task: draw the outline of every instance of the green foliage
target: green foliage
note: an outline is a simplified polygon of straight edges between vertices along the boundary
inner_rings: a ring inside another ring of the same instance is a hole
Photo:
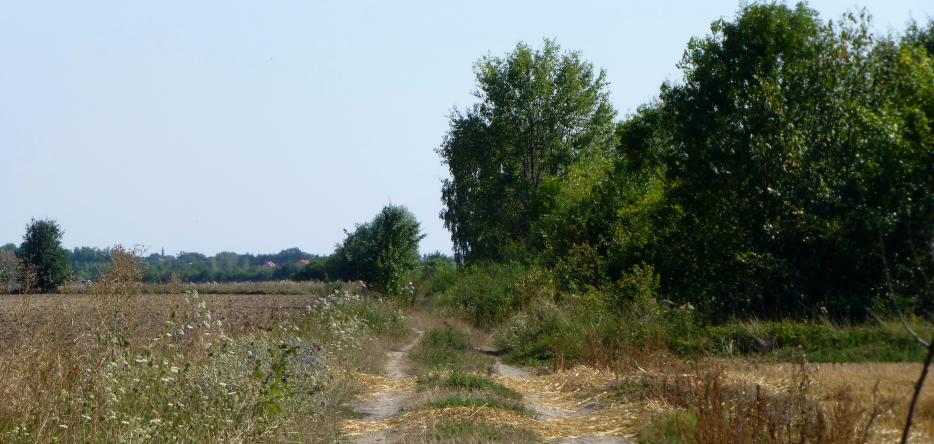
[[[825,25],[803,3],[792,9],[780,3],[745,4],[733,22],[715,21],[711,36],[692,40],[680,65],[685,75],[683,84],[663,86],[658,134],[669,136],[671,148],[665,156],[669,218],[659,225],[659,236],[642,259],[654,264],[661,274],[663,291],[679,302],[694,302],[707,316],[723,321],[731,316],[804,317],[823,307],[835,318],[863,319],[879,301],[872,299],[882,285],[881,263],[876,256],[881,229],[893,262],[911,257],[904,241],[934,226],[931,173],[931,123],[934,118],[934,71],[924,50],[870,35],[864,16],[849,15],[837,23]],[[900,281],[917,289],[919,282],[903,271]]]
[[[423,262],[422,287],[427,281],[428,292],[433,293],[440,293],[445,291],[456,283],[459,278],[458,271],[454,259],[439,252],[436,252],[423,257]]]
[[[485,368],[486,363],[479,352],[474,351],[466,334],[454,330],[451,326],[446,324],[444,328],[434,328],[425,333],[418,343],[413,349],[410,356],[416,368],[427,371],[434,371],[445,370],[465,372],[479,371]]]
[[[926,352],[903,327],[899,322],[891,321],[870,322],[860,325],[847,325],[839,326],[828,322],[748,321],[744,322],[732,322],[717,326],[708,326],[693,332],[693,338],[671,336],[668,341],[674,351],[682,353],[691,353],[701,346],[706,352],[722,356],[755,354],[781,360],[791,360],[804,358],[812,362],[856,362],[871,361],[878,362],[923,361]],[[915,331],[930,337],[932,333],[930,325],[915,320],[912,327]]]
[[[396,295],[401,294],[407,281],[419,267],[418,243],[427,235],[420,233],[420,224],[405,206],[386,205],[370,222],[358,225],[353,233],[347,233],[347,237],[335,252],[335,265],[333,269],[342,271],[343,276],[330,276],[335,279],[356,280],[363,280],[383,293]]]
[[[166,256],[155,253],[146,258],[146,282],[167,282],[175,276],[184,281],[195,282],[252,282],[288,279],[302,268],[297,262],[301,260],[318,260],[320,256],[304,252],[297,248],[289,248],[274,254],[239,254],[232,252],[220,252],[213,257],[194,252],[181,252],[176,256]],[[102,263],[109,261],[109,250],[83,247],[79,251],[77,247],[72,256],[72,267],[76,274],[83,277],[93,279]],[[261,268],[257,266],[273,261],[277,266],[273,268]]]
[[[640,444],[657,444],[661,443],[674,444],[679,444],[684,442],[684,436],[694,436],[697,429],[697,417],[694,413],[681,411],[675,411],[671,413],[659,415],[650,422],[640,427],[636,430],[637,442]]]
[[[60,285],[66,282],[71,275],[66,250],[62,249],[61,242],[64,232],[54,220],[48,219],[37,221],[33,218],[27,226],[23,241],[19,249],[19,279],[26,284],[27,292],[33,284],[38,291],[46,292],[53,291]]]
[[[449,376],[443,377],[436,373],[432,373],[418,378],[419,385],[422,389],[430,387],[441,387],[472,391],[488,391],[504,397],[510,399],[518,400],[522,398],[522,394],[487,378],[474,375],[465,374],[461,372],[452,372]]]
[[[904,43],[925,49],[927,52],[928,57],[934,57],[934,18],[929,18],[928,22],[926,27],[919,27],[917,22],[913,20],[909,25],[904,38]]]
[[[470,267],[463,272],[459,280],[452,286],[447,289],[445,295],[436,299],[453,307],[457,312],[461,313],[477,326],[490,326],[508,317],[512,312],[520,307],[538,292],[542,290],[535,271],[517,263],[504,264],[489,263]]]
[[[340,257],[336,255],[330,255],[312,260],[288,278],[299,281],[314,280],[329,282],[336,279],[346,278],[349,274],[348,265],[345,261],[341,261]]]
[[[539,190],[549,178],[562,176],[578,158],[610,150],[615,143],[613,123],[616,112],[609,103],[604,71],[598,72],[576,52],[561,53],[556,42],[545,39],[543,49],[536,51],[522,43],[503,58],[483,57],[474,66],[478,89],[474,94],[481,101],[465,113],[454,111],[450,124],[451,128],[437,152],[449,168],[452,178],[444,181],[442,199],[445,205],[442,215],[446,227],[451,231],[456,255],[469,261],[521,259],[528,249],[532,224],[540,215],[535,208]]]

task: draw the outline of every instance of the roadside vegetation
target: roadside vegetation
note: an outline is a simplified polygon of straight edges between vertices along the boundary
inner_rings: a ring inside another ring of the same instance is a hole
[[[408,333],[401,312],[390,303],[354,293],[354,285],[334,284],[331,294],[313,294],[308,297],[309,306],[304,316],[273,319],[235,335],[229,333],[238,326],[222,324],[217,313],[196,289],[164,296],[176,300],[174,308],[163,314],[163,330],[156,335],[138,335],[135,327],[141,316],[159,315],[137,305],[143,272],[138,251],[117,246],[111,249],[112,263],[87,290],[93,310],[68,310],[68,305],[41,313],[31,312],[25,295],[17,319],[21,323],[17,336],[1,347],[0,368],[8,381],[0,395],[0,439],[4,442],[329,442],[341,436],[336,422],[347,414],[343,405],[355,391],[345,371],[372,368],[387,348]]]
[[[450,129],[436,151],[451,174],[442,184],[443,219],[452,236],[454,255],[417,256],[421,225],[405,207],[389,205],[323,257],[285,250],[290,266],[259,269],[260,256],[150,256],[143,265],[140,251],[116,247],[99,252],[91,285],[68,286],[62,278],[61,232],[54,221],[32,222],[21,246],[0,247],[0,278],[5,291],[16,294],[17,337],[0,360],[11,387],[0,393],[0,434],[8,442],[184,441],[329,441],[341,437],[338,420],[355,414],[343,408],[354,388],[347,375],[380,372],[380,355],[413,336],[400,310],[445,321],[429,322],[409,355],[417,389],[410,408],[424,416],[452,411],[405,442],[529,442],[558,435],[537,418],[517,381],[496,374],[497,364],[524,366],[543,374],[521,378],[593,421],[585,426],[651,443],[866,443],[934,437],[934,394],[920,383],[934,355],[931,315],[934,305],[934,21],[912,23],[903,35],[874,35],[865,10],[825,23],[806,4],[743,3],[733,20],[715,20],[710,35],[690,41],[679,64],[684,80],[661,84],[658,97],[620,120],[610,101],[606,73],[549,39],[538,50],[523,42],[503,57],[485,56],[475,64],[477,104],[451,114]],[[234,334],[214,320],[203,300],[205,294],[306,295],[312,300],[302,316],[282,317]],[[92,295],[96,309],[77,318],[64,310],[43,323],[29,321],[32,294],[55,290]],[[135,298],[144,293],[178,298],[159,334],[135,335]],[[55,248],[48,257],[28,252],[39,234]]]

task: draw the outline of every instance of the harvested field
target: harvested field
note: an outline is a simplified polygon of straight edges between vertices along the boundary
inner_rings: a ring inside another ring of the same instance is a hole
[[[878,412],[870,430],[869,441],[888,442],[900,439],[910,401],[922,367],[921,363],[853,363],[831,364],[826,363],[807,365],[807,376],[815,398],[826,400],[841,398],[852,400],[856,408],[865,416]],[[775,394],[793,390],[792,384],[800,383],[801,375],[796,379],[794,365],[787,363],[758,364],[747,360],[722,361],[725,368],[724,376],[730,385],[751,387],[757,384],[765,390]],[[929,378],[925,384],[918,405],[912,430],[913,439],[928,441],[934,434],[934,385]]]
[[[268,326],[272,320],[280,320],[302,314],[322,298],[314,295],[289,295],[271,294],[267,295],[221,294],[201,294],[199,298],[204,300],[214,319],[223,322],[225,331],[234,334]],[[72,326],[90,330],[96,310],[93,296],[82,294],[37,294],[30,297],[24,322],[29,330],[57,329],[63,327],[60,323],[64,322]],[[184,295],[156,294],[143,294],[136,297],[135,311],[132,315],[136,324],[135,336],[142,338],[155,337],[161,332],[166,321],[177,304],[192,304]],[[4,348],[17,339],[23,296],[17,295],[0,295],[0,348]]]
[[[803,392],[814,407],[806,412],[824,411],[833,421],[848,414],[852,440],[840,442],[891,442],[899,439],[908,405],[921,365],[917,363],[864,363],[795,365],[788,363],[771,363],[753,359],[707,359],[695,362],[660,359],[654,364],[614,372],[583,366],[536,376],[532,370],[508,366],[497,359],[488,378],[520,393],[532,416],[484,406],[473,407],[416,408],[404,402],[415,398],[416,378],[406,373],[409,347],[390,352],[384,365],[400,367],[382,376],[354,371],[347,373],[361,392],[353,409],[369,414],[368,405],[388,400],[393,401],[385,413],[364,418],[346,418],[339,425],[345,435],[357,442],[370,442],[390,432],[399,437],[415,437],[447,424],[473,423],[506,426],[534,433],[540,439],[559,441],[583,436],[619,440],[633,440],[642,425],[674,412],[695,409],[695,403],[720,397],[728,406],[728,421],[743,420],[743,406],[754,406],[758,397],[781,404]],[[18,295],[0,295],[0,351],[19,345],[21,327],[34,334],[67,330],[90,333],[95,330],[96,306],[93,296],[78,294],[44,294],[30,296],[25,317],[22,313],[24,298]],[[300,316],[323,301],[319,295],[249,294],[201,294],[199,298],[229,333],[236,334],[269,328],[278,322]],[[135,338],[150,338],[160,335],[173,309],[199,303],[186,295],[146,294],[135,296],[134,310],[125,314],[135,320]],[[928,441],[934,434],[934,388],[929,380],[920,398],[912,435],[913,441]],[[805,414],[800,406],[797,411],[780,411],[777,404],[771,415],[776,424],[788,424]],[[431,319],[416,311],[405,316],[411,325],[429,328]],[[472,343],[489,340],[488,335],[471,330]],[[714,378],[719,381],[714,395],[707,393]]]

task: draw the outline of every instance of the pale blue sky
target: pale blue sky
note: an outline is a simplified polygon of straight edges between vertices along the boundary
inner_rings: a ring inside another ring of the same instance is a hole
[[[19,243],[30,218],[55,218],[65,230],[65,247],[141,244],[173,255],[181,250],[214,254],[221,251],[265,253],[296,246],[308,252],[327,254],[355,224],[369,220],[387,203],[408,205],[428,233],[421,250],[450,252],[450,239],[440,220],[440,180],[448,174],[434,151],[446,133],[450,109],[472,105],[473,63],[484,54],[502,56],[522,40],[538,48],[543,37],[554,38],[566,49],[579,50],[587,60],[607,70],[612,101],[622,115],[653,98],[664,79],[680,79],[676,66],[690,37],[708,34],[711,20],[735,15],[737,1],[389,2],[94,2],[5,1],[0,5],[0,242]],[[934,13],[934,1],[871,0],[860,4],[872,12],[877,32],[902,31],[910,15],[923,22]],[[856,7],[853,1],[810,1],[826,21]]]

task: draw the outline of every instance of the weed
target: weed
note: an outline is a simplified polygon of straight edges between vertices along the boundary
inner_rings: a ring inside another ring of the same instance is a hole
[[[543,287],[537,278],[542,274],[530,271],[518,264],[489,264],[475,267],[467,271],[454,283],[447,288],[445,293],[437,297],[436,303],[453,308],[456,313],[466,317],[476,326],[490,326],[506,318],[514,311],[522,306]]]
[[[495,399],[471,398],[466,398],[458,396],[452,396],[442,400],[429,402],[423,405],[424,407],[431,408],[462,407],[477,408],[482,407],[506,410],[525,415],[530,414],[523,404],[514,402],[505,402]]]
[[[5,388],[0,393],[0,441],[15,443],[78,442],[261,442],[332,441],[340,436],[335,422],[346,414],[342,404],[351,396],[351,385],[333,368],[343,362],[345,356],[359,356],[376,337],[399,335],[405,326],[400,311],[389,304],[343,292],[320,298],[314,307],[309,306],[303,319],[270,323],[271,327],[231,338],[196,288],[169,297],[178,301],[159,331],[150,337],[136,334],[139,317],[135,309],[139,295],[139,250],[116,247],[110,264],[91,287],[94,310],[68,312],[66,296],[61,297],[61,309],[44,309],[41,321],[27,318],[29,299],[20,308],[24,338],[22,346],[7,348],[0,354],[0,372],[5,375]]]
[[[490,359],[481,353],[477,352],[470,343],[468,334],[454,330],[450,323],[445,323],[443,328],[436,327],[426,332],[411,352],[410,356],[416,368],[422,371],[433,371],[446,370],[465,373],[482,372],[490,366]]]
[[[486,378],[458,373],[452,373],[445,377],[437,373],[433,373],[417,378],[420,389],[431,387],[443,387],[471,391],[488,391],[507,398],[517,400],[522,398],[521,393]]]
[[[442,444],[476,444],[500,442],[505,443],[536,443],[541,442],[534,433],[526,430],[506,425],[500,425],[464,420],[459,421],[446,421],[435,424],[428,430],[405,440],[405,442]]]
[[[637,440],[641,444],[656,444],[661,443],[676,444],[680,444],[684,442],[683,435],[692,435],[696,429],[697,425],[697,416],[691,413],[682,411],[674,411],[660,414],[650,422],[640,427],[636,431]]]

